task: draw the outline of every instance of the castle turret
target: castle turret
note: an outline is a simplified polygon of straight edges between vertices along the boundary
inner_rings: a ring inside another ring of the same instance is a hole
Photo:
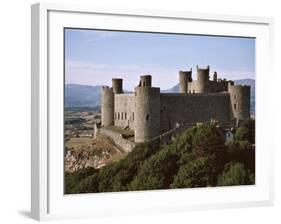
[[[230,104],[231,112],[231,119],[234,120],[238,121],[242,120],[246,120],[250,118],[250,86],[240,86],[242,85],[236,86],[232,83],[234,82],[229,82],[228,85],[228,91],[230,94],[230,100],[231,106]]]
[[[140,83],[139,87],[140,86],[146,86],[151,87],[152,85],[152,79],[151,75],[144,75],[139,78],[141,78]]]
[[[205,93],[209,92],[209,66],[208,64],[207,68],[199,68],[197,65],[197,92],[200,93]]]
[[[135,88],[135,121],[134,125],[135,137],[135,142],[140,143],[138,142],[143,142],[147,141],[156,136],[160,134],[160,88],[149,87],[149,83],[151,84],[151,77],[145,76],[148,80],[141,76],[141,81],[139,86]],[[147,82],[149,80],[150,78],[150,82]]]
[[[112,84],[113,92],[114,94],[118,94],[123,93],[123,80],[119,78],[113,78],[112,80]]]
[[[101,109],[101,122],[102,126],[106,126],[113,125],[114,123],[114,96],[113,89],[107,86],[103,86],[102,89]]]
[[[217,82],[217,73],[216,70],[213,74],[213,81]]]
[[[179,93],[188,93],[188,82],[191,82],[192,80],[192,69],[189,71],[179,71]]]

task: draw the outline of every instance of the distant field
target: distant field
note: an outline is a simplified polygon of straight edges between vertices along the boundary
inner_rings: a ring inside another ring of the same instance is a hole
[[[67,141],[65,143],[65,147],[70,148],[68,149],[81,150],[85,150],[89,151],[92,150],[93,147],[92,142],[92,138],[86,137],[72,137]]]
[[[65,111],[81,112],[89,112],[87,111],[94,112],[100,112],[101,110],[100,106],[95,106],[97,107],[65,107]]]

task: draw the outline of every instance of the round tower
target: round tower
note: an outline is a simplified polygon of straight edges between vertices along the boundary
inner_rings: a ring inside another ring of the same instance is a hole
[[[114,96],[113,89],[107,86],[103,86],[102,89],[101,109],[101,124],[102,126],[106,126],[113,125],[114,123]]]
[[[160,88],[154,88],[147,86],[140,86],[135,88],[135,121],[134,125],[135,137],[135,142],[139,143],[147,141],[156,136],[160,134]]]
[[[209,83],[209,66],[208,64],[207,68],[199,68],[197,65],[197,92],[200,93],[206,93],[210,90],[208,89]]]
[[[113,92],[114,94],[118,94],[123,93],[123,80],[119,78],[113,78],[112,81],[112,86]]]
[[[246,120],[250,118],[250,86],[244,86],[238,85],[240,86],[235,86],[234,87],[233,82],[229,82],[228,85],[228,91],[230,95],[230,99],[231,117],[232,120],[236,119],[237,121],[242,120]]]
[[[179,93],[188,93],[188,82],[191,82],[192,80],[192,69],[189,71],[179,71]]]
[[[151,87],[152,85],[152,79],[151,75],[144,75],[139,78],[141,78],[140,82],[140,86],[146,86]]]

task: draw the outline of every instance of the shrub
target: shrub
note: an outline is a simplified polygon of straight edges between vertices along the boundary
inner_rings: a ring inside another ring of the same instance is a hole
[[[249,132],[249,128],[245,127],[239,127],[236,131],[234,137],[234,139],[238,141],[242,141],[249,140],[250,137]]]
[[[81,192],[77,191],[77,185],[86,177],[94,174],[98,172],[96,169],[92,168],[84,168],[86,169],[79,170],[75,172],[71,173],[65,172],[64,181],[65,190],[65,194],[70,194],[79,193]]]
[[[218,180],[218,185],[221,186],[241,185],[245,185],[254,184],[254,174],[249,171],[251,170],[246,169],[243,163],[231,162],[225,165],[225,168],[221,175],[219,175]]]
[[[73,191],[81,193],[88,193],[99,192],[98,183],[98,177],[97,173],[94,174],[89,176],[81,180],[73,189]]]

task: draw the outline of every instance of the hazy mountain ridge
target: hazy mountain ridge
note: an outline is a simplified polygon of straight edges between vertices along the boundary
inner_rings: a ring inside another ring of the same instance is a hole
[[[95,107],[100,105],[101,103],[101,92],[102,86],[92,86],[76,84],[69,84],[65,85],[65,107]]]
[[[97,86],[93,86],[76,84],[69,84],[65,85],[65,107],[95,107],[100,106],[101,102],[101,91],[102,87],[101,85]],[[235,85],[250,85],[251,87],[251,112],[255,112],[255,80],[251,79],[240,79],[234,81]],[[163,90],[160,92],[165,93],[178,93],[179,91],[179,84],[176,85],[169,89]],[[129,91],[124,91],[127,92]]]

